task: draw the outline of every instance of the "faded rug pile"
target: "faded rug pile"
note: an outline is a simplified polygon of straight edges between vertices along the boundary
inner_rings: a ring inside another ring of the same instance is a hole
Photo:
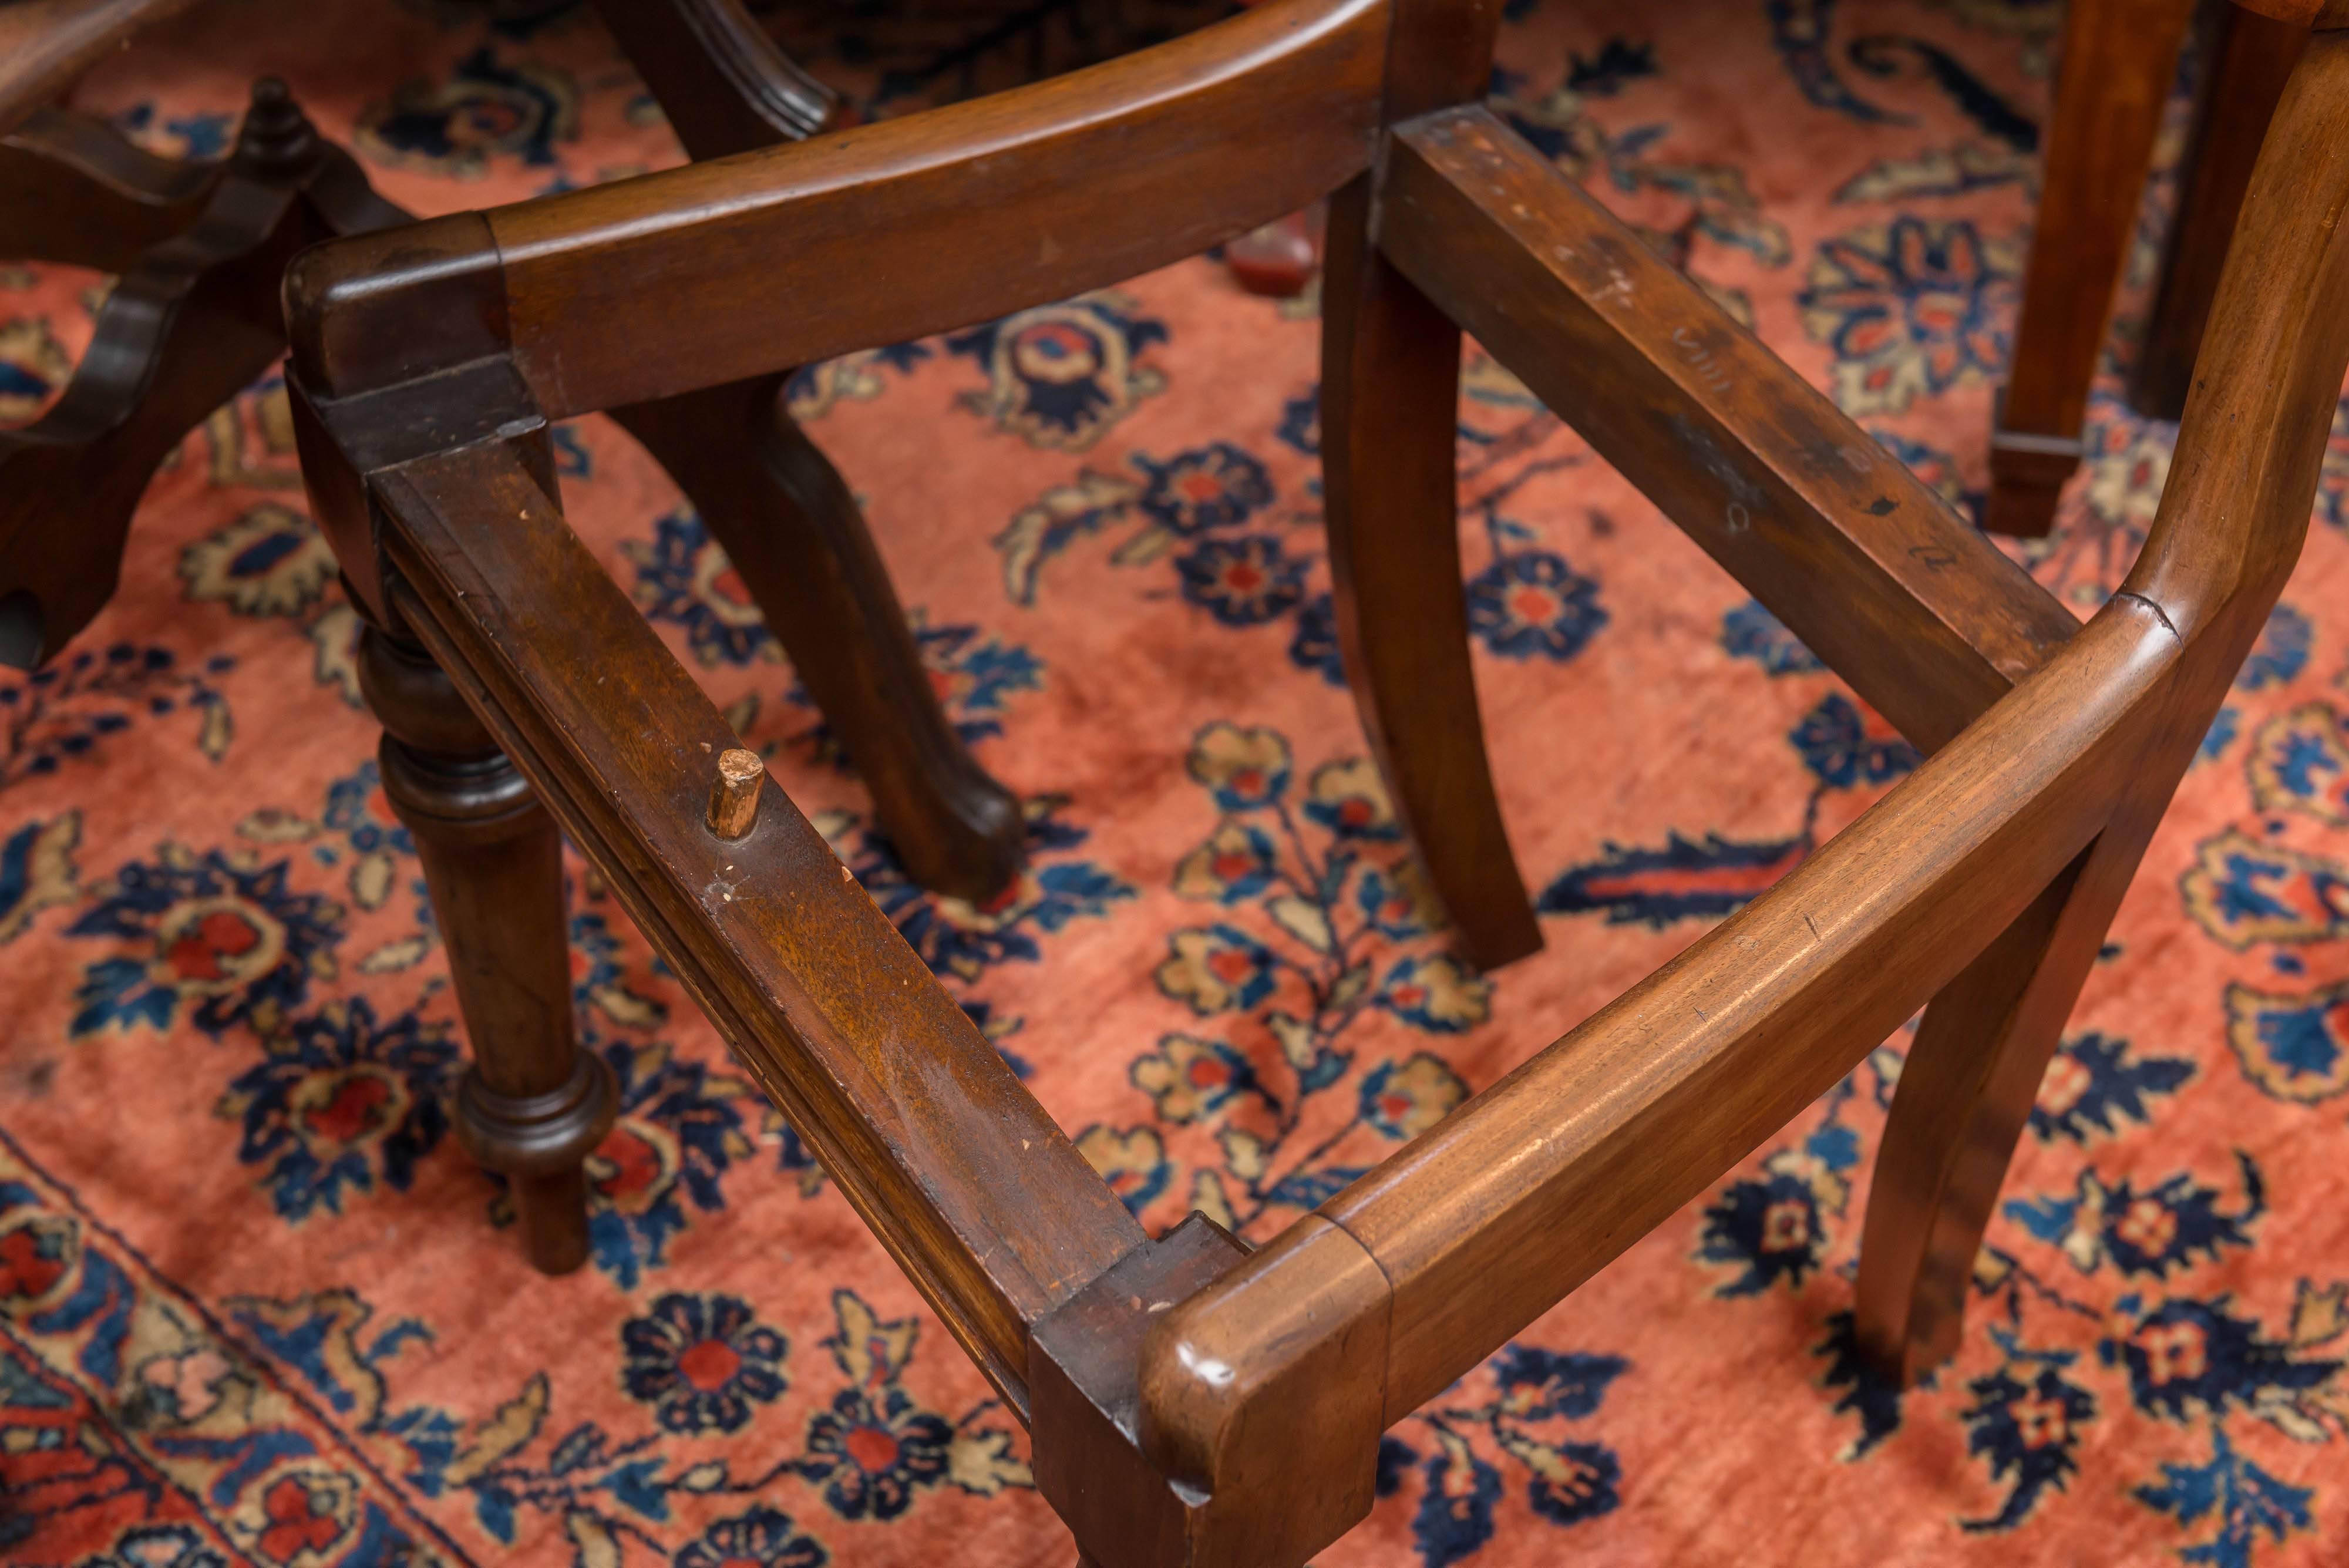
[[[454,1145],[446,1107],[463,1050],[414,850],[386,809],[352,670],[353,619],[305,504],[276,380],[254,386],[190,440],[149,493],[114,606],[47,670],[0,688],[0,1562],[79,1568],[514,1563],[602,1568],[1068,1564],[1070,1542],[1029,1482],[1026,1440],[584,865],[572,863],[578,1019],[623,1084],[624,1116],[595,1161],[594,1262],[561,1282],[528,1272],[493,1186]],[[1319,516],[1313,304],[1250,297],[1206,257],[1092,296],[808,370],[793,408],[863,494],[956,722],[1030,807],[1032,869],[1008,900],[977,909],[911,888],[871,826],[867,798],[699,523],[645,456],[598,419],[560,434],[570,516],[893,919],[1138,1213],[1164,1227],[1195,1207],[1262,1239],[1575,1023],[1779,876],[1915,765],[1917,755],[1506,374],[1472,355],[1460,422],[1463,524],[1478,674],[1512,837],[1543,908],[1546,952],[1479,979],[1429,930],[1340,677]],[[2306,556],[2148,857],[2044,1088],[1981,1261],[1963,1352],[1932,1386],[1901,1398],[1859,1374],[1846,1317],[1869,1168],[1907,1036],[1898,1035],[1760,1152],[1386,1440],[1376,1512],[1325,1565],[2340,1563],[2349,1546],[2349,414],[2344,414]],[[1494,97],[1521,132],[1691,271],[1928,481],[1972,506],[2014,314],[2059,8],[2040,0],[1512,0]],[[591,13],[514,0],[216,0],[138,42],[80,95],[158,151],[218,154],[255,73],[275,71],[396,202],[439,213],[671,164],[676,143]],[[1144,0],[807,2],[770,17],[801,58],[874,115],[1000,87],[1194,26],[1206,12]],[[2119,580],[2156,505],[2172,438],[2116,399],[2167,191],[2159,187],[2060,533],[2023,557],[2085,615]],[[0,269],[0,420],[29,420],[68,378],[104,280],[14,262]]]

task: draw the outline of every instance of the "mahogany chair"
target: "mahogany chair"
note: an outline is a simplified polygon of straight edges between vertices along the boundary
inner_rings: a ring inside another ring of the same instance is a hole
[[[2081,625],[1709,299],[1480,106],[1498,0],[1278,0],[1174,43],[1030,88],[811,142],[331,245],[297,260],[289,277],[297,424],[315,506],[390,659],[436,699],[446,745],[524,774],[1011,1408],[1031,1426],[1037,1484],[1103,1568],[1294,1568],[1369,1511],[1381,1430],[1447,1386],[1728,1169],[1923,1006],[1878,1159],[1857,1289],[1864,1343],[1889,1374],[1911,1379],[1951,1353],[1979,1236],[2049,1053],[2150,833],[2300,552],[2349,332],[2349,0],[2301,8],[2316,27],[2259,159],[2158,522],[2124,588]],[[1516,910],[1472,901],[1516,887],[1480,768],[1461,631],[1451,462],[1459,329],[1464,326],[1932,755],[1871,810],[1686,952],[1257,1251],[1195,1215],[1163,1238],[1145,1234],[762,770],[563,520],[547,423],[1004,313],[1160,265],[1331,191],[1323,404],[1330,530],[1347,603],[1349,670],[1456,918],[1505,948]]]
[[[2064,486],[2080,464],[2086,405],[2112,306],[2134,235],[2158,133],[2197,5],[2194,0],[2073,0],[2067,11],[2038,208],[2008,379],[2000,399],[1991,448],[1992,484],[1982,526],[2004,534],[2035,538],[2050,532]],[[2239,210],[2267,126],[2308,33],[2295,0],[2204,5],[2197,125],[2180,169],[2179,194],[2158,285],[2127,392],[2137,412],[2167,421],[2179,418]]]
[[[56,104],[88,66],[190,0],[0,0],[0,232],[13,253],[120,274],[64,395],[32,425],[0,432],[0,664],[36,668],[87,626],[115,593],[134,513],[153,472],[197,424],[275,364],[285,349],[279,289],[287,262],[303,247],[333,236],[400,229],[411,217],[376,194],[354,159],[318,136],[279,82],[259,83],[230,157],[210,165],[166,161],[139,150],[102,119]],[[690,497],[860,768],[908,875],[933,888],[981,900],[1017,873],[1025,835],[1019,802],[978,766],[941,710],[895,593],[845,482],[783,411],[781,371],[613,410]],[[477,1063],[460,1093],[457,1125],[483,1164],[514,1174],[525,1248],[549,1272],[576,1267],[587,1256],[583,1158],[608,1129],[615,1093],[601,1063],[574,1048],[561,913],[557,838],[520,779],[436,715],[437,676],[399,645],[369,643],[362,684],[389,732],[381,763],[388,799],[415,837],[453,956],[457,994]],[[605,0],[604,14],[692,156],[715,156],[818,132],[833,119],[833,97],[785,58],[735,0]]]

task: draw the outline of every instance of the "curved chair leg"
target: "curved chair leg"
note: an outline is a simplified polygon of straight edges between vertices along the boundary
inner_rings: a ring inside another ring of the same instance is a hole
[[[1005,888],[1023,861],[1025,820],[1017,798],[978,767],[941,709],[879,554],[843,479],[781,408],[780,375],[615,411],[614,417],[652,452],[691,499],[873,791],[876,811],[914,880],[942,892],[981,902]],[[711,159],[818,133],[834,122],[837,100],[779,51],[738,0],[599,0],[598,10],[668,115],[673,129],[692,158]]]
[[[1860,1254],[1857,1314],[1862,1347],[1880,1373],[1900,1386],[1909,1386],[1955,1354],[1975,1257],[2008,1164],[2054,1050],[2143,846],[2123,845],[2108,831],[1929,1004],[1904,1067],[1876,1164]]]
[[[2234,646],[2206,654],[2199,674],[2180,680],[2164,728],[2137,763],[2133,784],[2095,841],[1927,1006],[1904,1066],[1875,1165],[1860,1251],[1856,1313],[1860,1345],[1880,1375],[1903,1387],[1913,1384],[1956,1354],[1976,1257],[2003,1179],[2052,1056],[2137,869],[2266,613],[2264,607],[2230,634]],[[2330,400],[2302,413],[2317,431],[2330,424]]]
[[[2137,563],[2122,591],[2157,612],[2184,647],[2158,733],[2132,768],[2128,793],[2083,856],[1929,1006],[1902,1076],[1878,1162],[1860,1262],[1858,1324],[1863,1345],[1886,1376],[1909,1382],[1955,1350],[1973,1257],[2047,1059],[2144,850],[2302,552],[2327,432],[2349,359],[2349,242],[2340,218],[2349,204],[2349,14],[2307,47],[2282,103],[2243,205],[2244,226],[2212,309],[2212,351],[2202,356],[2155,535],[2158,552]],[[2234,538],[2217,544],[2198,525],[2233,507]]]
[[[2085,406],[2115,290],[2122,270],[2162,113],[2191,14],[2191,0],[2074,0],[2067,20],[2045,155],[2043,186],[2008,380],[2002,396],[1992,441],[1992,489],[1982,525],[1996,532],[2035,538],[2051,528],[2062,488],[2079,462]]]
[[[877,813],[912,877],[926,887],[979,902],[1004,888],[1022,862],[1025,821],[1017,797],[979,768],[944,712],[861,511],[838,472],[781,409],[782,378],[771,376],[615,411],[615,418],[657,459],[691,499],[872,789]]]
[[[458,1091],[455,1123],[460,1141],[481,1165],[508,1174],[526,1254],[538,1269],[556,1275],[577,1268],[588,1256],[585,1160],[607,1133],[616,1115],[617,1085],[603,1059],[576,1048],[573,1027],[570,966],[559,836],[523,777],[480,725],[446,675],[423,649],[369,626],[362,635],[362,690],[385,729],[379,762],[387,797],[417,844],[475,1062]]]
[[[92,342],[60,401],[34,424],[0,435],[0,614],[10,627],[0,657],[30,668],[88,624],[115,590],[131,517],[154,470],[206,416],[267,369],[284,351],[277,285],[288,260],[312,235],[296,210],[301,183],[316,166],[322,150],[307,122],[276,83],[258,85],[229,166],[190,231],[150,248],[119,281],[99,313]]]
[[[222,175],[223,165],[164,159],[147,153],[93,114],[44,107],[0,137],[0,232],[11,257],[62,263],[115,274],[129,271],[144,249],[186,228]]]
[[[1454,459],[1461,334],[1448,317],[1377,254],[1368,239],[1368,182],[1359,180],[1333,198],[1329,222],[1323,301],[1322,418],[1325,510],[1344,667],[1375,754],[1464,955],[1481,968],[1493,968],[1539,949],[1542,938],[1509,846],[1489,771],[1473,678],[1458,535]]]
[[[2287,78],[2307,42],[2307,29],[2230,4],[2219,6],[2208,52],[2209,63],[2194,142],[2189,151],[2181,193],[2167,243],[2162,275],[2132,377],[2131,406],[2148,417],[2174,421],[2181,415],[2220,274],[2254,163]]]

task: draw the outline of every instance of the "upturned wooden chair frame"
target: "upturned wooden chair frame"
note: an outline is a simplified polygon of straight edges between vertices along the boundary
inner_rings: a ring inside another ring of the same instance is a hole
[[[2317,32],[2261,155],[2158,520],[2127,585],[2082,626],[1745,331],[1481,107],[1497,0],[1283,0],[1148,52],[1013,92],[798,145],[325,247],[296,261],[288,282],[297,425],[316,509],[368,616],[447,672],[450,753],[510,755],[1013,1411],[1031,1425],[1036,1480],[1090,1557],[1112,1568],[1200,1563],[1294,1567],[1369,1511],[1380,1436],[1713,1181],[1923,1007],[1876,1168],[1857,1287],[1864,1344],[1904,1382],[1952,1352],[1979,1236],[2045,1062],[2151,832],[2300,552],[2349,330],[2349,31]],[[1522,940],[1522,900],[1483,772],[1463,635],[1451,462],[1460,327],[1468,328],[1930,755],[1885,798],[1743,912],[1258,1251],[1195,1217],[1157,1240],[1143,1232],[771,780],[719,768],[736,737],[563,520],[547,423],[1003,314],[1165,264],[1332,191],[1323,419],[1330,523],[1353,685],[1453,916],[1487,957]],[[1413,661],[1449,682],[1449,711],[1394,699]],[[2349,0],[2296,7],[2299,25],[2349,29]]]

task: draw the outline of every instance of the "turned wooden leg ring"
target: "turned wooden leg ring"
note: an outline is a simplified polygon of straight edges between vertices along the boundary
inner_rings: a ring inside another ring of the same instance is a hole
[[[588,1256],[583,1161],[610,1128],[616,1110],[616,1086],[605,1064],[575,1044],[559,835],[522,774],[498,748],[423,649],[370,628],[362,640],[362,685],[386,731],[379,755],[386,796],[417,843],[476,1063],[460,1088],[455,1120],[459,1140],[480,1164],[509,1176],[527,1255],[543,1272],[558,1274],[578,1267]]]
[[[576,1053],[571,1077],[558,1089],[535,1096],[510,1096],[490,1088],[481,1064],[468,1071],[458,1091],[454,1126],[460,1143],[481,1165],[508,1175],[527,1257],[544,1272],[564,1273],[585,1262],[588,1251],[585,1220],[587,1194],[584,1161],[608,1132],[616,1115],[617,1085],[606,1063],[591,1054]]]

